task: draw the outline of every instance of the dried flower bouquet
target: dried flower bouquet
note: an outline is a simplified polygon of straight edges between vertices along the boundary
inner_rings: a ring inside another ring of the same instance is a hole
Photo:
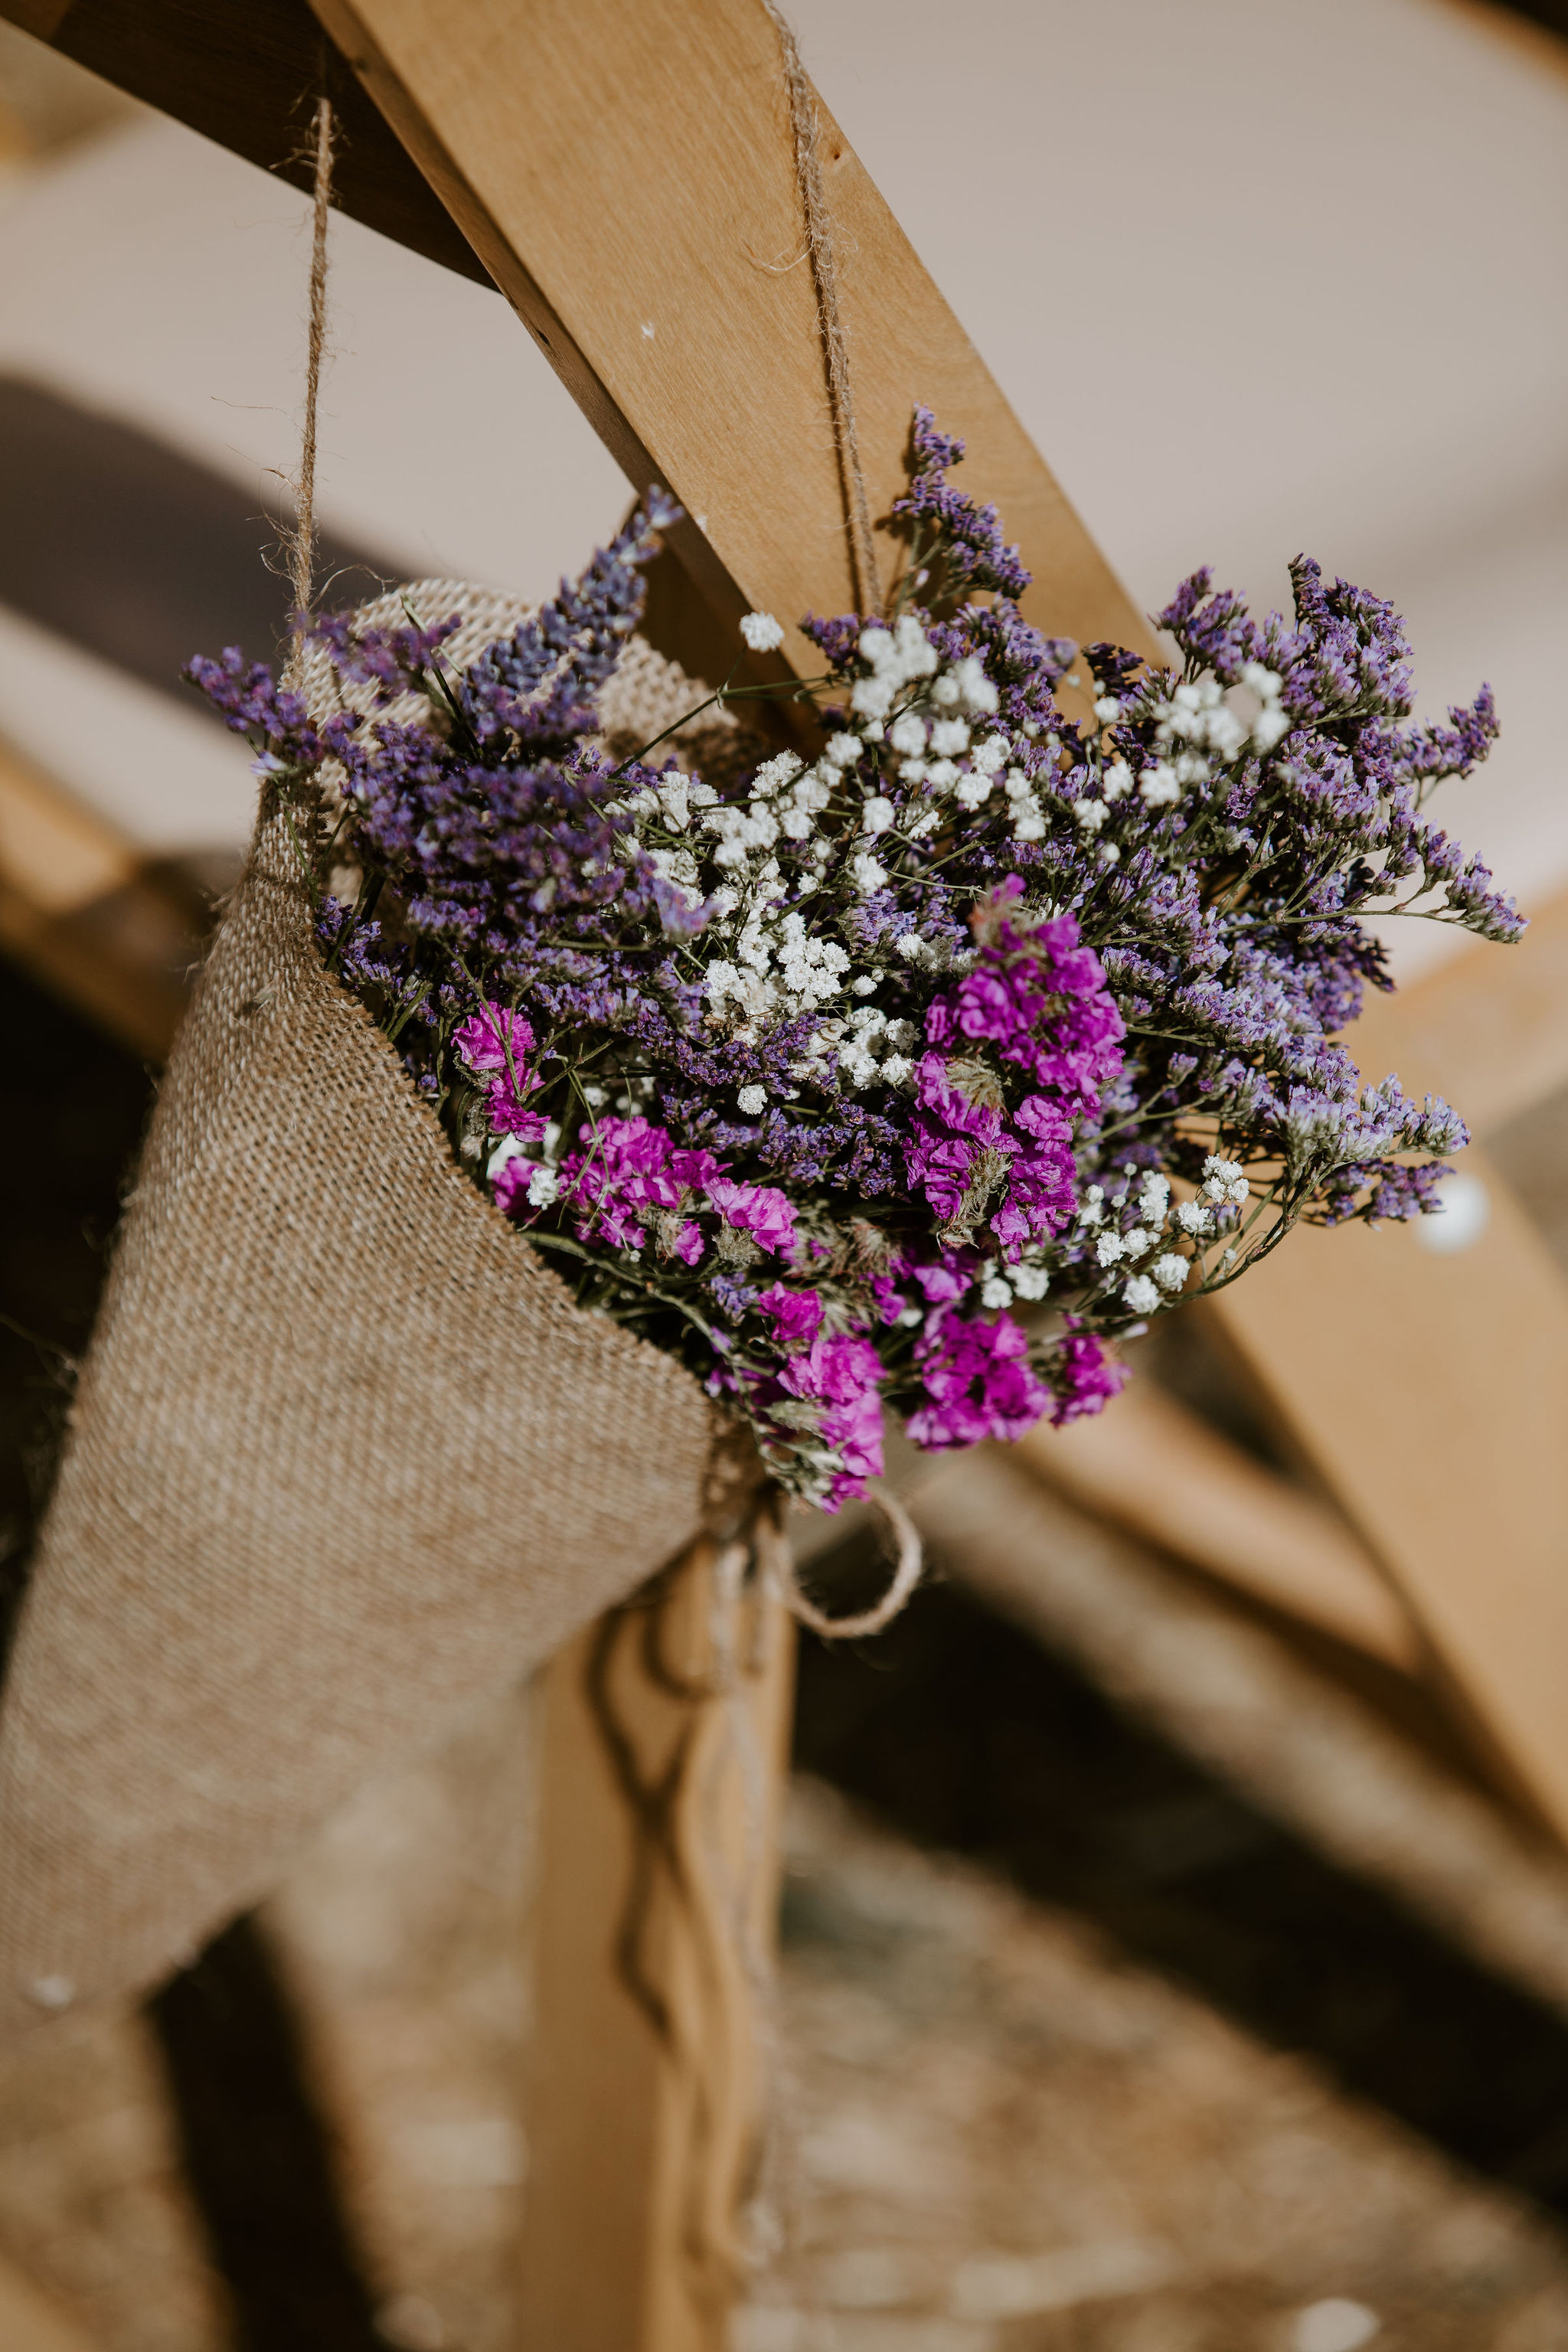
[[[1099,1411],[1125,1376],[1106,1343],[1255,1265],[1297,1221],[1405,1218],[1429,1209],[1463,1124],[1440,1100],[1410,1101],[1393,1076],[1366,1088],[1337,1036],[1387,974],[1368,914],[1417,915],[1509,941],[1523,928],[1510,900],[1422,813],[1435,783],[1472,769],[1496,733],[1489,692],[1440,726],[1412,724],[1408,646],[1391,606],[1298,560],[1293,617],[1258,620],[1198,572],[1160,615],[1182,667],[1152,671],[1116,646],[1047,640],[1016,609],[1028,578],[997,520],[947,480],[963,450],[919,410],[910,488],[892,509],[906,560],[887,615],[805,622],[826,668],[787,693],[810,709],[811,735],[719,784],[680,765],[660,739],[616,761],[599,741],[596,699],[641,615],[643,567],[674,510],[656,500],[552,602],[459,671],[442,656],[457,618],[377,631],[321,618],[313,634],[362,709],[311,724],[302,701],[233,649],[190,674],[299,802],[326,962],[369,1006],[469,1170],[575,1291],[679,1360],[752,1430],[773,1474],[795,1494],[836,1507],[881,1469],[884,1406],[933,1450]],[[779,625],[753,613],[742,626],[752,647],[777,646]],[[1064,680],[1093,704],[1079,721],[1057,699]]]

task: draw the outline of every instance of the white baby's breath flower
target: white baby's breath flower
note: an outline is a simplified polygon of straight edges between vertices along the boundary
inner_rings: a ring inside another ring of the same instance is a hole
[[[1223,705],[1209,714],[1206,730],[1207,742],[1224,761],[1233,761],[1247,744],[1248,734],[1247,727],[1228,706]]]
[[[1075,816],[1080,829],[1091,835],[1096,834],[1103,824],[1110,813],[1106,803],[1100,800],[1086,796],[1076,800],[1073,805]]]
[[[1096,699],[1093,706],[1095,717],[1103,724],[1108,724],[1117,719],[1121,714],[1121,704],[1119,698],[1112,695],[1104,695]]]
[[[557,1170],[550,1165],[537,1164],[531,1170],[528,1184],[528,1201],[532,1207],[549,1206],[557,1197],[560,1181]]]
[[[749,1117],[759,1117],[765,1111],[767,1104],[766,1088],[758,1083],[741,1087],[737,1097],[738,1105],[742,1113]]]
[[[1102,775],[1102,791],[1105,801],[1113,803],[1132,792],[1134,781],[1131,770],[1126,761],[1119,758],[1107,764]]]
[[[907,1055],[900,1054],[889,1054],[880,1066],[881,1076],[888,1085],[900,1087],[907,1083],[912,1072],[913,1065]]]
[[[1212,1153],[1205,1159],[1203,1196],[1210,1201],[1239,1206],[1245,1203],[1250,1195],[1247,1173],[1241,1165]]]
[[[889,878],[887,869],[877,857],[867,851],[856,856],[850,862],[850,872],[857,890],[863,896],[868,896],[882,887]]]
[[[915,965],[924,960],[928,953],[927,942],[919,933],[912,930],[902,935],[897,941],[897,951],[906,961]]]
[[[960,717],[934,721],[931,730],[931,749],[940,756],[952,756],[964,751],[969,745],[970,732],[968,722]]]
[[[1258,662],[1253,661],[1245,665],[1241,673],[1241,682],[1266,702],[1276,700],[1281,693],[1283,681],[1279,674]]]
[[[789,784],[800,772],[804,764],[799,756],[792,751],[785,751],[774,756],[757,770],[750,788],[750,797],[753,800],[769,797]]]
[[[1127,1307],[1135,1314],[1147,1315],[1156,1311],[1162,1304],[1162,1294],[1156,1286],[1148,1276],[1141,1275],[1134,1277],[1124,1286],[1122,1297]]]
[[[1120,1262],[1125,1254],[1123,1239],[1119,1234],[1107,1232],[1100,1234],[1096,1245],[1097,1261],[1103,1266],[1110,1266]]]
[[[858,678],[852,688],[850,698],[851,707],[868,719],[880,721],[886,719],[891,707],[895,688],[883,676]]]
[[[921,757],[909,757],[901,761],[900,769],[900,779],[907,783],[915,784],[926,780],[929,771],[928,762]]]
[[[841,729],[829,737],[825,749],[825,760],[835,769],[846,768],[854,764],[860,756],[863,748],[861,739],[854,733]]]
[[[1167,761],[1158,761],[1146,767],[1139,779],[1138,792],[1144,803],[1152,808],[1173,804],[1182,797],[1182,785],[1173,767]]]
[[[1273,750],[1289,730],[1291,723],[1289,714],[1277,705],[1264,707],[1254,721],[1251,730],[1251,743],[1259,753],[1266,753]]]
[[[748,646],[753,651],[765,652],[777,648],[784,642],[784,633],[783,626],[772,614],[753,611],[744,615],[740,624],[741,634]]]
[[[972,812],[978,809],[989,798],[993,786],[993,778],[984,772],[971,770],[960,773],[954,788],[955,796],[963,807]]]
[[[984,1280],[981,1286],[981,1300],[984,1307],[995,1309],[1005,1308],[1012,1304],[1014,1296],[1013,1285],[999,1275],[992,1274]]]
[[[1171,1190],[1169,1179],[1158,1171],[1148,1174],[1144,1179],[1139,1192],[1139,1212],[1145,1224],[1154,1228],[1162,1226],[1168,1210]]]
[[[1016,816],[1014,825],[1014,838],[1020,843],[1037,842],[1044,838],[1047,830],[1046,819],[1037,807],[1029,807]]]
[[[926,782],[929,791],[942,791],[951,788],[957,781],[960,772],[955,762],[950,759],[941,758],[931,762],[927,771]]]
[[[1176,1253],[1167,1253],[1155,1261],[1150,1271],[1154,1281],[1166,1292],[1176,1293],[1184,1287],[1190,1271],[1191,1260]]]
[[[1176,1220],[1183,1231],[1194,1237],[1201,1237],[1212,1232],[1214,1222],[1212,1210],[1201,1201],[1188,1201],[1180,1204],[1176,1211]]]
[[[1107,866],[1112,866],[1120,861],[1121,852],[1119,845],[1113,842],[1107,841],[1097,844],[1096,856],[1100,864]]]
[[[893,724],[888,731],[887,739],[892,750],[905,755],[917,755],[923,752],[926,747],[926,729],[924,721],[912,712],[905,712]]]
[[[864,998],[874,994],[879,983],[879,975],[862,973],[856,978],[852,984],[852,990],[855,994]]]
[[[874,837],[886,832],[894,822],[895,812],[892,802],[884,795],[877,795],[867,800],[863,805],[861,829],[866,835]]]
[[[963,704],[973,713],[983,715],[994,714],[998,707],[997,688],[985,674],[983,663],[977,656],[970,655],[961,660],[952,671]]]
[[[1045,1297],[1049,1286],[1048,1274],[1044,1265],[1023,1264],[1011,1268],[1009,1277],[1017,1297],[1027,1302],[1036,1302]]]

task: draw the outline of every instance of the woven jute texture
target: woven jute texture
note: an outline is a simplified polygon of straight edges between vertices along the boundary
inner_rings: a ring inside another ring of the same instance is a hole
[[[216,938],[165,1079],[120,1238],[19,1629],[0,1718],[0,2032],[68,2004],[135,1992],[188,1957],[219,1923],[265,1893],[300,1837],[383,1761],[437,1737],[473,1700],[519,1676],[661,1565],[696,1530],[711,1494],[715,1423],[697,1383],[603,1316],[586,1314],[455,1164],[443,1134],[361,1006],[322,970],[289,823],[264,809],[246,875]],[[609,740],[649,737],[695,698],[681,673],[635,641],[601,707]],[[424,619],[466,610],[458,661],[516,619],[521,609],[447,582],[405,591]],[[329,690],[321,667],[310,673],[313,705]],[[367,616],[401,618],[399,597]]]

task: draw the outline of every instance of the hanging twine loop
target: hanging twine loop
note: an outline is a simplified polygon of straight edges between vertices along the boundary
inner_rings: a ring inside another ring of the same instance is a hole
[[[924,1565],[921,1538],[905,1509],[890,1491],[878,1485],[868,1489],[865,1499],[891,1542],[893,1571],[886,1590],[871,1608],[842,1617],[832,1617],[814,1603],[801,1586],[784,1523],[785,1498],[776,1487],[759,1503],[753,1540],[759,1570],[797,1620],[820,1635],[836,1640],[866,1638],[879,1633],[900,1613],[919,1584]]]
[[[331,101],[323,95],[318,101],[313,120],[310,152],[314,171],[311,268],[310,276],[307,369],[300,467],[295,488],[293,524],[282,532],[293,598],[293,645],[283,682],[297,691],[303,687],[306,635],[314,586],[316,528],[314,509],[320,387],[326,331],[327,237],[332,179],[334,121]]]
[[[840,310],[833,220],[823,191],[818,121],[814,92],[803,65],[795,32],[775,0],[762,0],[780,39],[784,83],[789,100],[796,170],[802,202],[844,499],[848,516],[851,552],[860,610],[880,615],[882,593],[855,416],[847,350]]]

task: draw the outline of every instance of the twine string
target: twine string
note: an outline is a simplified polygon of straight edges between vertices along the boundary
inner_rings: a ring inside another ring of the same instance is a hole
[[[837,1640],[866,1638],[879,1633],[902,1611],[920,1582],[923,1565],[922,1539],[906,1510],[889,1489],[877,1486],[868,1487],[866,1499],[893,1546],[893,1574],[879,1601],[865,1611],[836,1619],[821,1610],[802,1589],[783,1521],[783,1496],[776,1490],[759,1505],[756,1538],[761,1567],[795,1618],[823,1637]]]
[[[795,161],[825,360],[829,399],[860,610],[878,615],[882,610],[882,593],[857,427],[847,343],[840,309],[833,219],[823,189],[818,119],[814,91],[805,70],[794,29],[775,0],[762,0],[780,39],[784,83],[789,100]]]
[[[300,467],[295,488],[293,525],[283,532],[293,599],[293,645],[285,681],[298,689],[303,680],[307,625],[314,588],[316,528],[314,509],[320,386],[326,332],[327,239],[332,178],[334,124],[331,104],[324,94],[319,99],[314,114],[310,152],[314,172],[311,267],[310,276],[307,365]]]

